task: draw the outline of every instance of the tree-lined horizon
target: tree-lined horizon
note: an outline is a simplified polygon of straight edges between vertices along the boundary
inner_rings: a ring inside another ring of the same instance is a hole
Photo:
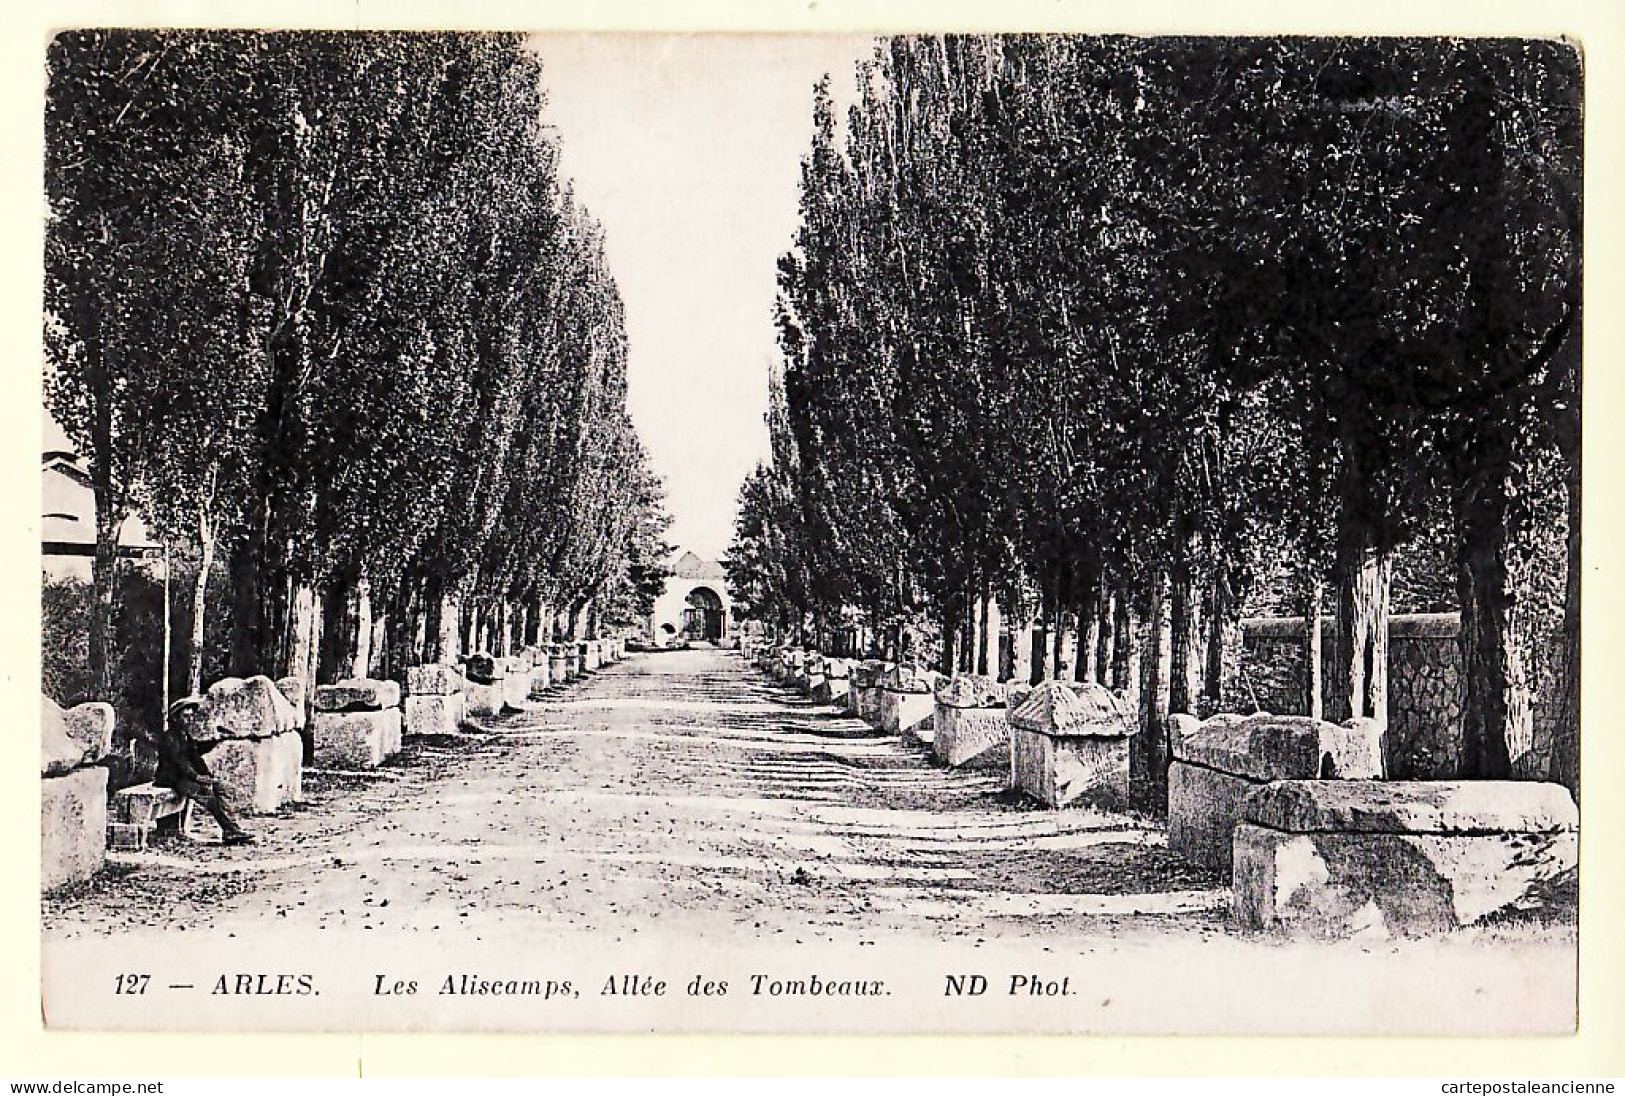
[[[827,88],[816,99],[796,240],[779,267],[782,362],[769,413],[773,453],[744,483],[730,566],[736,600],[788,638],[893,657],[928,657],[944,671],[1001,669],[987,605],[1034,627],[1031,674],[1102,681],[1132,695],[1142,710],[1147,771],[1158,772],[1168,711],[1213,712],[1227,696],[1239,618],[1247,606],[1335,618],[1324,714],[1386,719],[1387,620],[1399,597],[1458,611],[1465,686],[1462,776],[1556,778],[1577,791],[1579,589],[1580,59],[1567,43],[1487,40],[1167,39],[949,36],[887,38],[862,66],[841,142]],[[1538,664],[1559,700],[1550,772],[1533,771],[1531,687]]]
[[[134,511],[180,552],[198,558],[189,687],[200,687],[207,582],[216,559],[229,573],[229,638],[219,655],[229,673],[391,673],[455,647],[499,649],[636,619],[659,586],[665,518],[661,490],[626,412],[626,341],[620,296],[605,261],[600,229],[557,172],[557,151],[539,125],[544,93],[540,63],[518,35],[87,31],[58,34],[48,52],[46,318],[48,406],[90,466],[98,531],[90,628],[90,679],[109,696],[118,527]]]

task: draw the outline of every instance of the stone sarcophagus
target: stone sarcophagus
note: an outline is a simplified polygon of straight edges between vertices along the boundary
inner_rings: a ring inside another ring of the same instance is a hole
[[[482,652],[468,655],[461,666],[466,683],[464,693],[465,713],[470,716],[495,716],[501,713],[506,701],[506,690],[507,666],[506,661]]]
[[[879,660],[867,660],[852,669],[851,690],[856,699],[856,714],[873,727],[878,728],[882,725],[882,684],[884,676],[893,668],[891,663]]]
[[[101,763],[111,750],[114,719],[113,707],[104,703],[86,703],[65,711],[48,697],[42,697],[41,786],[41,890],[49,891],[91,878],[103,867],[108,837],[107,794],[109,770]]]
[[[928,744],[934,735],[934,702],[930,681],[925,672],[912,665],[895,665],[882,676],[880,690],[881,712],[880,729],[888,734],[895,734]]]
[[[1277,780],[1376,779],[1382,776],[1382,728],[1372,720],[1352,720],[1342,726],[1304,716],[1277,716],[1261,713],[1246,716],[1219,714],[1201,723],[1187,714],[1173,715],[1168,736],[1173,760],[1168,772],[1168,848],[1225,875],[1230,871],[1232,837],[1246,796],[1261,785]]]
[[[813,651],[808,653],[803,665],[803,669],[799,687],[807,696],[814,696],[825,686],[827,661],[820,652]]]
[[[1578,820],[1574,801],[1560,784],[1516,781],[1280,781],[1249,793],[1234,835],[1232,894],[1236,921],[1242,928],[1301,938],[1424,936],[1474,923],[1499,912],[1540,906],[1572,885],[1577,864]]]
[[[402,741],[402,717],[399,686],[395,681],[370,679],[350,679],[315,689],[313,728],[316,763],[325,768],[361,770],[375,768],[400,752]]]
[[[824,667],[824,680],[813,692],[813,699],[819,703],[844,705],[850,692],[850,683],[851,663],[845,658],[831,658],[826,661]]]
[[[439,664],[425,664],[407,668],[407,695],[404,702],[404,733],[416,735],[457,734],[465,714],[465,697],[466,681],[454,666]]]
[[[503,709],[513,711],[522,711],[528,707],[531,690],[531,664],[529,658],[522,654],[501,659],[504,671],[502,697]]]
[[[808,653],[800,648],[791,648],[785,652],[783,660],[783,673],[781,680],[786,684],[792,687],[799,688],[803,686],[805,681],[805,670]]]
[[[226,678],[214,683],[200,700],[200,717],[188,722],[188,731],[199,745],[228,807],[237,813],[267,814],[301,798],[304,745],[298,729],[302,717],[269,677],[257,676],[244,679]]]
[[[548,654],[544,648],[536,646],[526,647],[523,653],[529,665],[526,697],[531,700],[542,699],[551,685],[551,677]]]
[[[1009,729],[1006,717],[1006,696],[1004,687],[990,677],[960,674],[950,678],[939,675],[935,680],[933,692],[934,701],[932,751],[938,762],[948,767],[958,767],[978,759],[989,764],[1009,764]]]
[[[563,644],[554,643],[547,645],[548,655],[548,668],[550,680],[553,685],[562,685],[568,683],[572,677],[568,652]]]
[[[1072,683],[1048,680],[1028,690],[1006,714],[1011,736],[1012,785],[1049,807],[1083,804],[1105,810],[1125,810],[1129,801],[1130,742],[1136,728],[1125,703],[1106,687],[1091,683]]]

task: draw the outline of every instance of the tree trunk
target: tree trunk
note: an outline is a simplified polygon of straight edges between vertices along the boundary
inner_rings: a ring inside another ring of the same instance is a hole
[[[437,662],[447,665],[454,664],[462,652],[459,646],[459,620],[461,613],[460,597],[454,592],[442,592],[438,599],[439,613],[439,627],[436,641],[437,653]]]
[[[1323,644],[1322,637],[1322,585],[1318,577],[1308,580],[1304,601],[1303,659],[1304,663],[1304,712],[1316,720],[1324,718],[1322,675]]]
[[[1532,719],[1521,659],[1516,649],[1511,625],[1514,594],[1507,583],[1508,546],[1505,521],[1507,502],[1505,471],[1491,468],[1461,491],[1458,504],[1459,535],[1459,596],[1461,607],[1460,645],[1464,687],[1463,712],[1462,776],[1471,779],[1509,779],[1530,774],[1520,771],[1532,744]]]
[[[1113,593],[1103,588],[1096,600],[1095,648],[1092,680],[1104,685],[1110,683],[1114,659],[1113,645],[1117,634],[1114,625],[1114,606],[1117,600]]]
[[[349,659],[349,676],[356,678],[368,678],[372,660],[373,630],[374,625],[370,581],[363,575],[355,585],[354,598],[356,626],[353,658]]]
[[[1207,647],[1202,685],[1202,709],[1199,714],[1206,717],[1223,710],[1227,697],[1226,683],[1233,679],[1231,668],[1237,640],[1229,602],[1229,586],[1221,566],[1214,576],[1208,591]]]
[[[192,616],[187,683],[188,695],[200,695],[202,690],[203,661],[205,648],[206,594],[217,542],[207,519],[202,519],[199,525],[201,552],[200,564],[194,584],[192,603]]]
[[[1114,599],[1113,612],[1113,630],[1117,638],[1112,651],[1110,683],[1113,689],[1130,697],[1137,695],[1137,680],[1131,684],[1131,678],[1136,677],[1137,666],[1134,657],[1137,653],[1134,633],[1135,623],[1132,619],[1127,592],[1122,592]]]
[[[1573,407],[1566,429],[1559,432],[1559,450],[1564,463],[1567,513],[1565,599],[1557,664],[1554,668],[1557,676],[1553,736],[1552,779],[1568,787],[1578,804],[1580,796],[1581,572],[1581,470],[1579,452],[1581,426],[1577,400],[1571,400]]]
[[[1194,561],[1196,530],[1188,515],[1181,508],[1181,515],[1176,520],[1176,533],[1171,574],[1170,636],[1171,660],[1169,683],[1169,711],[1196,714],[1198,658]]]
[[[124,520],[122,516],[104,508],[98,496],[96,507],[96,535],[93,562],[93,587],[89,618],[89,678],[93,695],[85,699],[108,702],[113,699],[114,683],[113,631],[116,608],[116,595],[119,563],[118,548],[119,531]]]
[[[1340,528],[1337,574],[1337,638],[1338,675],[1343,681],[1347,705],[1344,717],[1368,717],[1387,727],[1388,622],[1391,584],[1389,555],[1379,551],[1369,530],[1355,522]]]
[[[1066,650],[1067,634],[1065,596],[1068,583],[1064,582],[1059,569],[1056,570],[1050,603],[1051,609],[1050,625],[1051,631],[1051,661],[1048,676],[1056,680],[1065,680],[1069,666]]]
[[[1097,671],[1096,659],[1099,642],[1099,605],[1101,589],[1101,567],[1091,559],[1082,566],[1079,595],[1075,602],[1077,609],[1077,625],[1073,672],[1074,681],[1086,682],[1095,680]]]
[[[342,673],[350,652],[349,632],[352,624],[350,604],[347,591],[341,581],[334,580],[322,587],[321,595],[322,611],[322,635],[318,656],[317,680],[321,683],[333,683]]]
[[[230,675],[238,677],[253,676],[259,668],[262,603],[260,586],[264,569],[265,542],[263,533],[251,523],[247,536],[231,554],[230,575],[232,586],[231,621],[232,626],[227,668]]]
[[[1137,805],[1144,809],[1165,810],[1167,752],[1166,747],[1167,679],[1164,672],[1169,660],[1165,652],[1170,646],[1169,625],[1165,593],[1165,576],[1157,572],[1150,579],[1140,647],[1139,701],[1140,731],[1133,744],[1138,778],[1132,785],[1138,789]]]
[[[941,632],[941,648],[938,669],[941,673],[951,676],[955,672],[956,662],[956,649],[960,624],[955,606],[950,603],[943,605],[940,622]]]

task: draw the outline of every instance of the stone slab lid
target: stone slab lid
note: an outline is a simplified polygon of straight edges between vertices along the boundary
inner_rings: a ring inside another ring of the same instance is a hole
[[[200,742],[222,739],[255,739],[268,737],[297,729],[297,715],[292,705],[272,680],[262,674],[243,679],[230,676],[211,684],[203,701],[208,713],[207,728],[198,723],[199,732],[193,736]]]
[[[1281,716],[1262,713],[1243,717],[1227,714],[1216,715],[1173,741],[1175,759],[1259,781],[1329,778],[1348,779],[1379,778],[1382,774],[1381,731],[1375,722],[1363,719],[1344,726],[1303,716]]]
[[[985,675],[957,674],[951,678],[939,675],[935,678],[933,690],[937,703],[950,708],[1003,708],[1005,704],[1005,690],[994,678]]]
[[[315,691],[314,705],[317,710],[327,712],[364,711],[376,711],[398,707],[400,703],[400,687],[394,680],[368,679],[362,678],[342,680],[330,685],[319,686]]]
[[[464,691],[464,680],[455,667],[444,664],[422,664],[407,668],[407,685],[409,695],[449,695]]]
[[[1067,683],[1048,679],[1034,687],[1017,706],[1006,714],[1008,722],[1019,729],[1057,737],[1128,737],[1136,732],[1125,703],[1104,686],[1094,683]]]
[[[899,664],[891,667],[884,674],[880,683],[883,689],[890,692],[927,694],[931,692],[931,684],[926,672],[915,666],[907,664]]]
[[[1553,783],[1516,781],[1463,781],[1289,780],[1268,784],[1248,794],[1243,806],[1243,820],[1273,829],[1296,833],[1488,834],[1495,833],[1546,833],[1576,830],[1578,823],[1578,810],[1566,787]]]

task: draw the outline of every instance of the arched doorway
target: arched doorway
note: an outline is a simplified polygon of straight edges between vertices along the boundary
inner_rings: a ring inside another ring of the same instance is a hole
[[[688,641],[717,643],[721,641],[724,631],[724,611],[721,599],[714,591],[704,586],[697,586],[688,594],[683,615],[683,635]]]

